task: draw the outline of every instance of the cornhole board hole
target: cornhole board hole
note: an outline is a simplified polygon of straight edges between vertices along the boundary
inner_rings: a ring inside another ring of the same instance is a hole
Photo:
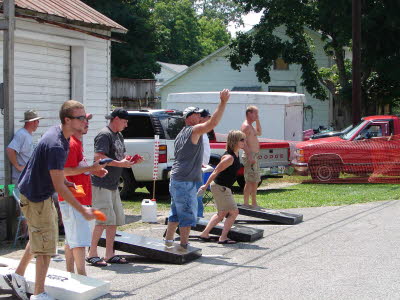
[[[241,204],[237,204],[239,210],[239,214],[249,216],[256,218],[264,219],[283,224],[292,225],[298,224],[298,223],[302,222],[303,218],[303,214],[296,214],[284,212],[268,209],[262,208],[258,209],[249,207],[245,207]]]
[[[228,238],[240,242],[252,242],[259,239],[263,237],[264,230],[245,226],[238,225],[234,224],[230,230],[228,234]],[[209,221],[209,220],[201,218],[197,222],[196,226],[191,228],[192,230],[199,231],[203,231],[206,227]],[[223,228],[223,223],[220,223],[211,230],[210,234],[221,235]]]
[[[114,245],[114,249],[117,250],[142,256],[152,259],[165,262],[177,264],[183,264],[201,257],[202,253],[201,249],[189,246],[187,249],[182,249],[177,243],[173,243],[172,246],[167,246],[163,240],[127,233],[120,231],[118,231],[115,238]],[[99,246],[105,247],[106,241],[104,233],[99,242]]]
[[[95,299],[109,293],[110,287],[110,282],[105,281],[60,270],[52,268],[49,268],[47,274],[45,282],[45,290],[48,294],[57,299],[70,300],[84,300]],[[18,265],[19,261],[17,260],[0,257],[0,285],[2,289],[9,289],[8,285],[4,280],[2,275],[13,273]],[[28,293],[33,294],[35,282],[35,264],[30,263],[26,270],[25,275],[28,285]]]

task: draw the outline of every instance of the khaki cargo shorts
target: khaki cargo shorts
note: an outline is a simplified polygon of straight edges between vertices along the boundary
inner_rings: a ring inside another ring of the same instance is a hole
[[[56,255],[57,244],[58,240],[58,215],[51,197],[41,202],[33,202],[29,200],[23,195],[21,193],[20,202],[21,209],[27,221],[28,227],[29,237],[31,252],[35,257],[39,255]]]
[[[112,225],[121,226],[125,224],[125,216],[120,196],[118,189],[116,190],[110,190],[96,186],[92,186],[92,196],[93,208],[97,209],[103,212],[107,217],[107,221],[103,222],[96,220],[96,225]]]
[[[237,205],[234,199],[231,189],[224,186],[218,185],[217,183],[213,182],[212,182],[210,186],[210,189],[213,195],[214,201],[218,211],[226,211],[233,210],[237,209]]]
[[[254,164],[250,164],[244,152],[242,156],[242,157],[244,168],[244,177],[246,182],[255,182],[257,183],[261,181],[260,173],[260,169],[259,165],[258,158],[259,153],[252,153],[252,158],[256,161]]]

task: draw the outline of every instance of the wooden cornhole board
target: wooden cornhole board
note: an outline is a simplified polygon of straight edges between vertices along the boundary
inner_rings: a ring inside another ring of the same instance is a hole
[[[88,300],[100,297],[109,293],[110,287],[110,282],[108,282],[97,279],[68,272],[52,268],[49,268],[45,282],[45,290],[48,294],[57,299],[68,300]],[[4,280],[2,275],[13,273],[18,265],[19,261],[17,260],[0,257],[0,287],[3,289],[9,289],[8,285]],[[33,294],[35,281],[35,264],[30,263],[26,270],[25,275],[28,285],[28,293]]]
[[[163,240],[157,239],[150,237],[141,236],[121,231],[117,231],[114,243],[114,249],[125,252],[135,254],[159,261],[168,262],[166,263],[183,264],[192,261],[202,256],[202,252],[200,248],[189,246],[184,251],[177,243],[167,246]],[[106,243],[106,237],[104,233],[99,242],[99,246],[105,247]]]
[[[299,223],[303,221],[303,214],[296,214],[290,213],[269,209],[261,208],[257,209],[250,207],[243,206],[243,205],[238,203],[237,205],[239,210],[239,214],[249,216],[256,218],[264,219],[275,222],[290,225],[294,225]]]

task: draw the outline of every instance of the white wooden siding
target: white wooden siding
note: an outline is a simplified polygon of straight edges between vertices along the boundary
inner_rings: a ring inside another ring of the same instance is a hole
[[[89,125],[90,127],[88,134],[84,137],[85,154],[90,162],[93,158],[93,140],[98,131],[106,125],[104,115],[108,112],[110,97],[110,42],[106,40],[97,38],[89,35],[47,24],[40,24],[34,21],[17,19],[17,33],[15,49],[15,112],[14,131],[18,130],[23,124],[19,122],[23,117],[24,111],[28,109],[36,109],[40,115],[46,118],[40,121],[40,125],[34,136],[34,140],[38,141],[40,137],[49,127],[60,123],[58,115],[62,103],[71,98],[71,88],[70,84],[71,74],[71,45],[80,45],[86,49],[85,96],[83,100],[86,110],[94,115]],[[3,155],[0,155],[0,184],[4,182],[4,166]],[[0,114],[0,145],[3,150],[3,118]],[[0,67],[2,67],[2,49],[0,45]],[[110,35],[108,31],[95,31],[104,35]],[[0,83],[2,80],[2,72],[0,72]],[[56,40],[57,44],[50,41]]]

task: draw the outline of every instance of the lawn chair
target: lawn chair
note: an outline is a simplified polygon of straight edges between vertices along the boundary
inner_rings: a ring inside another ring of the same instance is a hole
[[[210,187],[209,185],[203,196],[203,199],[202,199],[204,206],[206,206],[211,202],[213,201],[213,196],[210,189]],[[214,168],[210,166],[206,166],[208,167],[202,168],[203,174],[203,184],[205,184],[213,171],[214,171]]]
[[[13,246],[16,247],[17,240],[21,238],[24,238],[25,242],[27,237],[26,232],[22,233],[20,233],[20,232],[22,228],[22,224],[26,219],[23,214],[21,210],[20,210],[20,214],[17,218],[18,223],[17,224],[17,229],[15,235]],[[17,204],[17,207],[20,209],[20,193],[18,188],[14,188],[13,193],[13,197]]]

